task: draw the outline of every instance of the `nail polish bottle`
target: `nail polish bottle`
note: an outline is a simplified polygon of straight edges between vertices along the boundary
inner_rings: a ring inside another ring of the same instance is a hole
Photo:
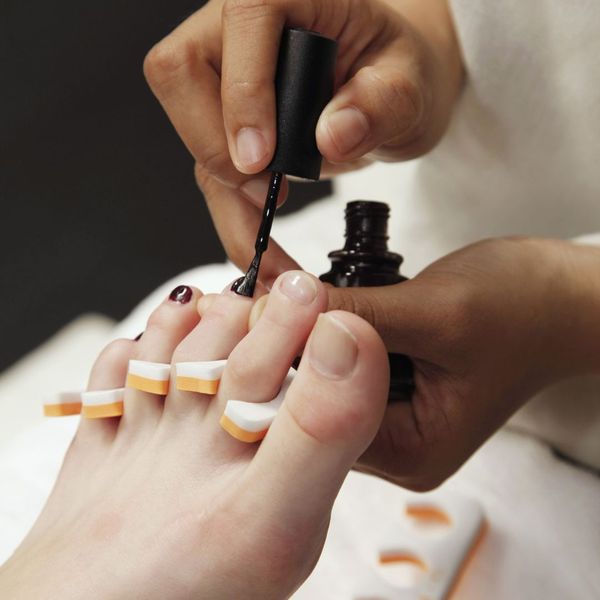
[[[343,249],[332,251],[328,255],[331,261],[331,270],[319,276],[321,280],[337,287],[367,287],[397,284],[408,279],[400,274],[400,266],[403,260],[402,256],[388,250],[388,222],[390,210],[387,203],[359,200],[348,203],[345,210],[345,244]],[[390,353],[390,386],[389,401],[410,400],[414,385],[412,364],[409,358],[401,354]]]

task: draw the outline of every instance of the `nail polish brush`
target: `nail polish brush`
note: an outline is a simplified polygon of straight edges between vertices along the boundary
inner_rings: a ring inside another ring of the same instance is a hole
[[[286,28],[282,34],[275,80],[277,119],[277,138],[274,156],[267,169],[272,173],[260,225],[255,244],[255,255],[245,275],[235,281],[231,289],[238,294],[249,297],[253,296],[263,253],[267,250],[271,228],[276,210],[279,193],[284,174],[311,180],[319,180],[322,157],[317,148],[315,130],[321,112],[333,95],[335,61],[338,43],[315,32],[300,29]]]

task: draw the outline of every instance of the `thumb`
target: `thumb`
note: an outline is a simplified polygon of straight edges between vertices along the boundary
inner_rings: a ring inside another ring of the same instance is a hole
[[[399,284],[381,287],[336,288],[327,285],[328,301],[328,310],[344,310],[355,314],[366,320],[376,329],[389,351],[425,358],[429,347],[428,341],[439,331],[438,316],[436,306],[431,297],[417,280],[410,280]]]
[[[325,283],[328,300],[327,310],[341,310],[357,315],[372,325],[381,337],[388,351],[425,359],[433,358],[432,341],[440,338],[447,312],[432,288],[416,279],[398,284],[380,287],[337,288]],[[264,295],[255,302],[249,318],[249,330],[255,325],[262,313],[268,300],[268,295]]]
[[[357,159],[372,152],[379,156],[397,159],[411,157],[409,147],[419,140],[419,136],[425,129],[425,96],[420,78],[413,67],[385,61],[361,68],[338,92],[324,110],[317,125],[317,142],[322,155],[333,164]]]

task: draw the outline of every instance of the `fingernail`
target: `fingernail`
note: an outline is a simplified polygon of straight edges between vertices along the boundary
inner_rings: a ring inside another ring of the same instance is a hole
[[[139,341],[142,337],[144,332],[143,331],[137,335],[134,339],[134,341]]]
[[[317,297],[317,287],[313,279],[307,274],[301,271],[291,271],[284,274],[279,282],[279,288],[281,292],[295,302],[304,305],[310,304]]]
[[[320,314],[312,333],[309,350],[309,358],[311,366],[325,377],[331,379],[342,379],[348,376],[353,370],[356,363],[358,352],[356,339],[346,326],[337,319],[327,314]]]
[[[260,162],[265,156],[267,152],[267,145],[264,137],[258,129],[250,127],[244,127],[237,132],[236,142],[237,166],[243,168],[248,168]]]
[[[347,107],[336,111],[326,117],[325,118],[324,126],[340,154],[347,154],[356,148],[367,136],[369,132],[369,124],[365,115],[359,109],[352,107]]]
[[[174,289],[169,296],[169,300],[182,304],[187,304],[191,299],[193,294],[193,290],[189,287],[185,285],[180,285]]]
[[[240,190],[253,204],[262,209],[264,206],[269,184],[268,182],[263,179],[252,179],[240,186]]]

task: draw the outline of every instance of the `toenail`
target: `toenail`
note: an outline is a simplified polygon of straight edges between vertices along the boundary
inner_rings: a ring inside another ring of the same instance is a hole
[[[313,368],[329,379],[343,379],[351,373],[356,363],[358,351],[356,339],[344,324],[333,316],[326,314],[320,314],[314,329],[310,343],[309,352],[310,363]]]
[[[309,304],[317,297],[317,287],[313,279],[307,274],[301,271],[292,271],[283,275],[279,283],[279,287],[280,291],[292,300],[300,304]]]
[[[169,300],[182,304],[187,304],[191,299],[193,292],[191,288],[185,285],[180,285],[173,290],[169,296]]]
[[[137,335],[134,339],[134,341],[139,341],[142,337],[144,332],[143,331]]]

